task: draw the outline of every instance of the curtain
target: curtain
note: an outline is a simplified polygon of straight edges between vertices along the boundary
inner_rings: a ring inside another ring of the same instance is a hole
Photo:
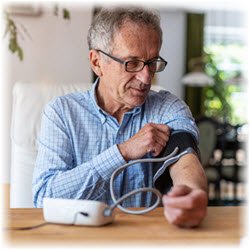
[[[186,38],[186,73],[188,73],[190,69],[188,67],[188,62],[193,58],[200,57],[203,55],[204,33],[204,14],[196,13],[187,13],[187,26],[186,31],[187,29]],[[184,92],[185,94],[185,101],[188,105],[194,117],[200,117],[204,112],[203,101],[204,103],[203,96],[203,91],[204,91],[202,87],[197,87],[185,86]]]

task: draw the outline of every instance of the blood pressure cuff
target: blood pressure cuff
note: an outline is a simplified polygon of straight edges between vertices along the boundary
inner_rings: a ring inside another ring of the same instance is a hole
[[[186,154],[193,153],[197,155],[200,160],[200,153],[196,140],[192,134],[188,132],[184,131],[173,131],[166,146],[158,157],[163,157],[168,155],[172,152],[173,152],[176,147],[178,147],[178,151],[176,155],[167,160],[162,164],[162,162],[158,163],[154,163],[154,169],[157,169],[157,171],[154,175],[153,179],[153,183],[154,187],[160,191],[163,194],[167,193],[173,184],[170,176],[169,169],[170,166],[175,163],[183,156]]]

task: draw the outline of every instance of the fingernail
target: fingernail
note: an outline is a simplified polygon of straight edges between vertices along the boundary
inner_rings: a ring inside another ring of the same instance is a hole
[[[164,195],[162,199],[163,203],[167,203],[168,201],[168,199],[167,195]]]

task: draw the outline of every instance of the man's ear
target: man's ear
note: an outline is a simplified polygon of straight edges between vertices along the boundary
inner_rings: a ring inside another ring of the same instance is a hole
[[[95,50],[90,50],[89,54],[90,64],[92,69],[98,77],[102,76],[102,71],[100,65],[100,54]]]

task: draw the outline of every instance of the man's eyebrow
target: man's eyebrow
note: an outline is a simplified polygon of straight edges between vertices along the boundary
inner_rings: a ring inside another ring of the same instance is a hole
[[[136,56],[129,56],[125,58],[126,57],[122,58],[127,61],[130,60],[135,60],[146,61],[150,61],[156,59],[157,59],[161,56],[157,55],[159,56],[155,56],[147,60],[144,60]]]
[[[141,59],[137,56],[133,56],[127,55],[129,56],[125,56],[119,57],[122,59],[126,61],[129,60],[143,60]]]
[[[132,60],[142,60],[138,57],[136,56],[128,56],[127,59]]]

